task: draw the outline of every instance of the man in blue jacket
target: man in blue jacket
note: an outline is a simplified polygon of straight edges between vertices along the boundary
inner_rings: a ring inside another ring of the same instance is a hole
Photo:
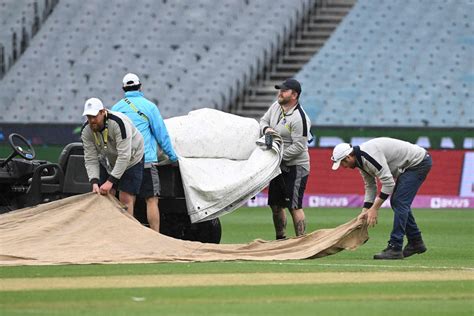
[[[140,132],[144,138],[145,160],[145,167],[143,175],[143,179],[140,190],[140,196],[145,198],[147,207],[147,218],[151,228],[158,232],[160,224],[158,202],[158,196],[160,192],[160,186],[157,168],[154,164],[158,162],[157,151],[157,144],[163,150],[172,162],[177,161],[178,159],[173,147],[167,130],[162,117],[156,105],[144,97],[144,95],[141,91],[141,83],[138,76],[132,73],[127,73],[123,79],[123,89],[125,93],[125,97],[113,106],[111,110],[123,113],[128,116]]]

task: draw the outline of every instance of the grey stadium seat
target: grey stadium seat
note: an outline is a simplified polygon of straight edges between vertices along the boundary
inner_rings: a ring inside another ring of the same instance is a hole
[[[257,72],[264,59],[287,32],[310,0],[231,0],[161,1],[143,0],[131,2],[123,0],[109,1],[85,1],[61,0],[22,56],[1,81],[0,95],[16,90],[5,106],[21,109],[0,115],[0,122],[29,123],[78,123],[82,121],[81,108],[85,99],[92,96],[101,98],[107,106],[114,104],[123,94],[120,88],[121,79],[126,72],[134,72],[141,76],[146,96],[158,101],[161,113],[165,118],[185,114],[193,109],[207,106],[225,110],[229,104]],[[284,11],[288,18],[280,18]]]
[[[473,37],[474,31],[474,11],[469,0],[452,1],[446,0],[394,1],[384,0],[378,1],[360,0],[324,46],[297,75],[303,86],[302,102],[314,125],[387,126],[474,127],[474,97],[472,90],[474,67]],[[349,110],[350,115],[344,115],[340,108]]]

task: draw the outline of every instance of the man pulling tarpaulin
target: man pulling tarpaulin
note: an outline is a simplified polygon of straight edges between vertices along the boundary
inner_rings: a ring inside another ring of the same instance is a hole
[[[165,262],[182,261],[218,261],[241,260],[284,260],[316,258],[336,253],[344,249],[355,249],[368,239],[367,228],[362,222],[355,219],[336,228],[320,230],[298,237],[280,241],[266,241],[258,240],[245,244],[207,244],[174,239],[160,234],[143,226],[126,212],[120,203],[113,197],[88,193],[0,215],[0,265],[33,265],[66,264]]]

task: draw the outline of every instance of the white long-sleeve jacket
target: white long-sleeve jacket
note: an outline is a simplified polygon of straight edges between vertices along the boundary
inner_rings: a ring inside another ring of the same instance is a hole
[[[365,184],[365,197],[364,201],[367,203],[373,203],[377,193],[377,187],[376,178],[379,179],[382,185],[379,197],[385,200],[392,194],[395,186],[395,179],[407,169],[417,165],[423,160],[426,154],[426,150],[419,146],[401,140],[390,138],[383,137],[370,140],[358,146],[354,146],[354,151],[359,169]]]

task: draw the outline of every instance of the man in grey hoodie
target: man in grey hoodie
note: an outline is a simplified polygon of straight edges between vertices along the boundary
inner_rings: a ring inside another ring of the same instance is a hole
[[[427,250],[411,209],[411,205],[418,191],[430,170],[432,165],[432,160],[430,155],[425,149],[407,142],[395,139],[382,137],[370,140],[358,146],[352,146],[346,143],[341,143],[334,148],[332,157],[333,165],[332,169],[336,170],[340,167],[353,169],[358,168],[363,178],[365,185],[365,192],[364,205],[359,218],[367,221],[368,225],[372,227],[377,223],[378,211],[386,199],[391,195],[391,206],[394,212],[393,227],[387,247],[381,253],[374,255],[374,259],[400,259],[425,252]],[[377,196],[377,183],[375,179],[379,179],[382,185],[379,195]],[[405,234],[408,240],[407,246],[402,250]]]
[[[126,205],[129,213],[133,216],[135,197],[139,192],[142,181],[144,162],[144,144],[143,137],[126,115],[105,109],[100,99],[90,98],[85,102],[83,116],[87,116],[87,121],[84,125],[81,132],[81,139],[83,143],[85,165],[89,180],[92,185],[92,191],[101,194],[110,194],[115,195],[115,190],[119,189],[119,200]]]

